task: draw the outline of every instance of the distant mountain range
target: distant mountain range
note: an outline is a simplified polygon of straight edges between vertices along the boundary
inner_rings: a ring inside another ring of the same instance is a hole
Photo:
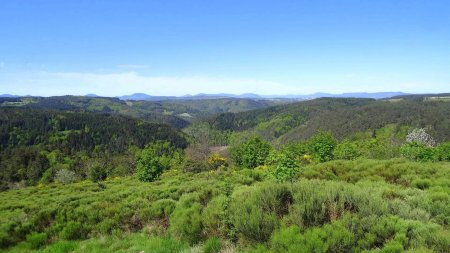
[[[285,99],[304,100],[317,98],[322,97],[337,97],[360,98],[370,98],[379,99],[388,98],[396,96],[409,95],[408,93],[398,92],[380,92],[368,93],[364,92],[362,93],[344,93],[340,94],[322,93],[317,93],[306,95],[260,95],[252,93],[246,93],[238,95],[234,94],[223,93],[213,94],[208,94],[202,93],[194,95],[174,96],[154,96],[143,93],[136,93],[129,95],[121,96],[117,97],[122,100],[147,100],[154,101],[171,100],[180,99],[185,100],[208,99],[231,98],[240,98],[261,100],[264,99]]]
[[[0,94],[0,97],[7,98],[13,98],[18,97],[20,96],[8,94]]]
[[[136,93],[129,95],[118,96],[117,98],[124,100],[136,100],[155,101],[178,100],[190,100],[211,99],[232,98],[251,99],[255,100],[274,99],[308,100],[323,97],[334,97],[361,98],[366,98],[381,99],[393,97],[398,96],[409,95],[411,94],[400,92],[380,92],[368,93],[366,92],[358,93],[344,93],[340,94],[322,93],[317,93],[306,95],[260,95],[252,93],[246,93],[238,95],[234,94],[224,93],[212,94],[200,93],[195,95],[173,96],[154,96],[143,93]],[[12,98],[19,97],[18,95],[4,94],[0,94],[0,97],[7,98]],[[102,97],[95,94],[86,94],[85,97]]]

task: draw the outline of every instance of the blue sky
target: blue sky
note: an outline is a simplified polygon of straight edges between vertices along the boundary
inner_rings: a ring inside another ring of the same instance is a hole
[[[90,93],[112,96],[141,92],[156,95],[176,95],[225,92],[236,93],[252,92],[262,94],[304,94],[318,92],[403,91],[416,93],[427,92],[450,92],[450,2],[427,0],[364,0],[256,1],[238,0],[209,1],[182,0],[178,1],[96,0],[59,1],[41,0],[1,0],[0,5],[0,93],[41,95],[45,96],[70,94],[79,95]]]

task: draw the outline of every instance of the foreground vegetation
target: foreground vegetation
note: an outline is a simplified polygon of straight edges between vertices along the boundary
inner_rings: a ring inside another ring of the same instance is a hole
[[[446,162],[436,163],[423,163],[411,162],[404,159],[378,160],[359,159],[354,161],[339,160],[304,167],[292,182],[282,183],[275,181],[265,169],[221,169],[189,174],[179,170],[167,170],[159,180],[151,183],[137,181],[134,177],[112,178],[100,183],[85,181],[64,186],[56,183],[0,193],[1,246],[12,252],[39,250],[50,252],[121,252],[148,250],[144,252],[178,252],[183,250],[201,252],[207,248],[217,253],[220,249],[255,252],[355,252],[366,251],[401,252],[407,250],[418,252],[448,252],[450,244],[448,227],[450,223],[450,164]]]

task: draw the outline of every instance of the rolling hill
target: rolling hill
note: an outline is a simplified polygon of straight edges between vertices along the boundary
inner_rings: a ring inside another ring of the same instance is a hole
[[[437,140],[444,141],[450,140],[450,102],[440,98],[446,94],[440,96],[436,95],[429,96],[423,95],[404,96],[381,100],[353,98],[323,98],[276,106],[234,114],[230,113],[225,113],[209,118],[208,122],[213,129],[224,131],[234,131],[255,133],[270,141],[280,143],[308,139],[319,130],[331,131],[336,138],[340,139],[347,138],[359,132],[373,131],[390,124],[399,125],[407,125],[411,127],[426,127]]]
[[[233,98],[209,99],[193,100],[195,99],[181,100],[146,101],[142,100],[134,101],[125,101],[118,98],[77,96],[57,96],[53,97],[30,97],[0,98],[0,107],[22,107],[38,109],[46,109],[68,111],[81,111],[120,114],[145,120],[150,122],[167,124],[180,129],[186,127],[191,122],[201,118],[219,113],[232,112],[239,112],[256,109],[264,108],[282,102],[278,101],[245,99]]]

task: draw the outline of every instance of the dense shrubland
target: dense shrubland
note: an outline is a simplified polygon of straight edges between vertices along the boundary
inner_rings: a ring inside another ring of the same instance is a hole
[[[436,159],[425,161],[409,157],[380,160],[366,158],[372,155],[364,150],[364,144],[383,142],[377,138],[337,141],[330,132],[319,132],[312,138],[304,142],[292,143],[277,149],[257,136],[234,139],[228,152],[218,154],[198,143],[183,151],[168,142],[155,142],[138,151],[135,177],[106,177],[98,167],[89,180],[73,183],[70,175],[60,175],[63,170],[59,171],[53,183],[0,193],[1,228],[0,233],[0,245],[10,251],[44,250],[51,251],[61,248],[60,252],[79,251],[104,247],[105,252],[114,251],[111,245],[104,245],[115,238],[125,241],[115,250],[126,252],[133,249],[175,252],[183,250],[217,252],[221,250],[251,252],[352,252],[373,251],[392,252],[413,251],[448,252],[450,215],[450,163]],[[401,150],[405,145],[419,144],[435,151],[449,143],[427,145],[410,137],[419,130],[408,133],[403,145],[394,147]],[[149,244],[132,244],[138,238],[149,240]],[[187,168],[198,165],[198,169],[192,170]],[[379,132],[389,133],[389,127]]]
[[[343,252],[381,249],[390,252],[400,252],[406,250],[427,250],[446,253],[450,245],[448,226],[450,222],[450,167],[448,163],[420,163],[399,159],[381,161],[360,159],[354,161],[341,160],[303,166],[292,180],[285,183],[273,180],[269,172],[256,169],[221,169],[195,173],[187,173],[180,170],[169,170],[163,173],[160,179],[152,183],[140,182],[133,177],[111,178],[99,184],[88,181],[64,185],[53,184],[8,191],[0,194],[1,246],[20,252],[29,249],[41,249],[67,246],[77,252],[90,247],[100,247],[103,240],[123,240],[125,244],[117,247],[125,252],[132,247],[128,242],[136,239],[163,242],[170,245],[167,249],[156,247],[162,252],[174,252],[179,249],[206,247],[209,238],[217,238],[219,247],[237,251],[278,252],[282,251],[297,252],[301,249],[306,252]],[[146,245],[137,245],[136,249],[145,250]]]

